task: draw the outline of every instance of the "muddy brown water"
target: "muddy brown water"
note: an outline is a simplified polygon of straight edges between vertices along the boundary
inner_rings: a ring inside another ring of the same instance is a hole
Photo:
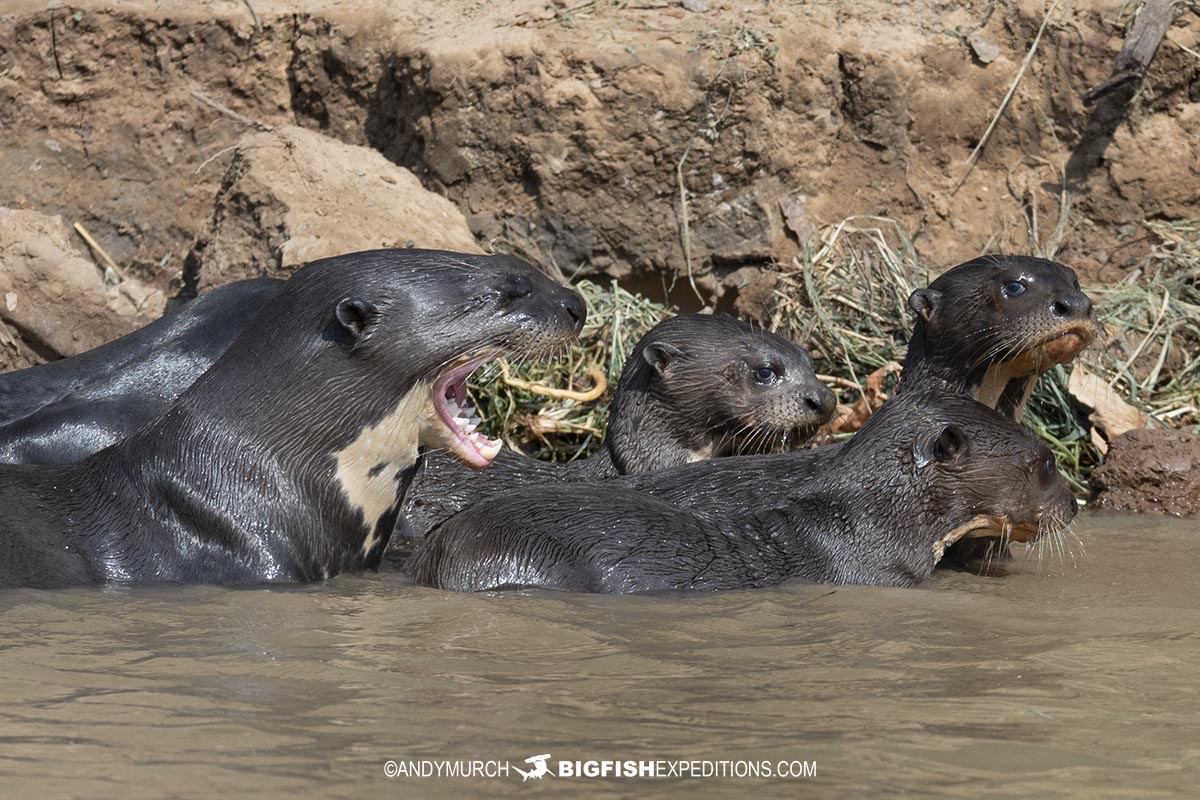
[[[1001,579],[945,572],[917,590],[797,585],[718,595],[609,597],[537,593],[469,597],[413,587],[392,575],[346,576],[321,585],[282,590],[231,590],[212,587],[0,592],[0,797],[480,797],[582,793],[594,796],[852,796],[878,793],[956,797],[1167,797],[1194,793],[1200,780],[1200,540],[1197,522],[1134,516],[1084,516],[1077,525],[1073,559],[1018,559]],[[385,761],[497,759],[525,768],[525,757],[547,753],[558,759],[816,761],[814,778],[547,778],[522,784],[519,774],[490,779],[386,778]]]

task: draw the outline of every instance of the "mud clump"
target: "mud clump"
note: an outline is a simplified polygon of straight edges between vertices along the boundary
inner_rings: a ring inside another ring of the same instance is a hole
[[[1161,430],[1139,429],[1127,432],[1113,439],[1104,464],[1093,472],[1092,480],[1097,492],[1095,504],[1099,508],[1122,511],[1159,511],[1178,516],[1200,516],[1200,436],[1184,430]]]
[[[293,268],[310,261],[344,253],[387,247],[412,247],[480,252],[464,217],[451,202],[424,189],[412,172],[391,163],[375,150],[343,143],[307,129],[288,127],[247,135],[240,140],[217,197],[209,225],[200,236],[185,261],[184,282],[191,292],[252,277],[286,277]]]
[[[109,287],[99,269],[72,246],[62,219],[28,211],[0,208],[0,349],[0,366],[18,368],[84,352],[145,324],[162,312],[166,300],[162,291],[145,289],[136,280]]]

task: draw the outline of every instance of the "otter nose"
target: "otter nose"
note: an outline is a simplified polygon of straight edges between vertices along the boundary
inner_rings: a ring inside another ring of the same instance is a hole
[[[575,330],[577,334],[582,330],[587,317],[587,313],[586,306],[581,296],[572,291],[561,301],[560,306],[573,321]]]
[[[1092,315],[1093,305],[1089,297],[1081,292],[1069,292],[1057,296],[1051,308],[1051,312],[1054,316],[1069,319],[1087,319]]]
[[[815,388],[809,390],[802,395],[802,401],[806,408],[822,418],[828,418],[834,411],[836,404],[836,399],[832,391],[820,384]]]

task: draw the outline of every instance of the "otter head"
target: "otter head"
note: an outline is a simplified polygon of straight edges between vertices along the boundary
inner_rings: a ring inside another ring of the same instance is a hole
[[[661,448],[675,447],[679,453],[675,459],[659,452],[654,469],[736,453],[765,452],[806,440],[831,417],[835,407],[834,393],[817,380],[809,354],[791,341],[728,316],[693,314],[673,317],[658,324],[639,341],[625,366],[610,418],[608,434],[615,462],[630,462],[621,451],[649,448],[653,438],[661,439]],[[639,445],[626,441],[636,436]]]
[[[957,390],[965,390],[981,402],[1014,418],[1041,373],[1074,359],[1095,337],[1096,327],[1091,299],[1081,291],[1075,272],[1062,264],[1039,258],[1016,256],[985,256],[949,269],[926,288],[913,291],[908,304],[918,314],[902,378],[903,389],[918,388],[929,376]]]
[[[878,523],[886,527],[882,540],[901,538],[904,542],[891,542],[880,551],[900,558],[888,568],[918,580],[928,574],[949,545],[965,537],[1002,537],[1007,541],[1031,542],[1043,536],[1058,536],[1075,516],[1077,505],[1048,448],[1024,427],[964,395],[941,392],[917,392],[897,396],[872,417],[844,449],[848,458],[863,458],[863,490],[879,494]]]
[[[546,354],[578,335],[587,314],[580,295],[551,281],[525,262],[509,256],[485,256],[418,250],[389,250],[356,254],[331,261],[352,260],[325,268],[343,288],[343,296],[332,306],[325,337],[335,342],[346,372],[352,373],[369,394],[397,407],[374,426],[395,427],[402,419],[419,425],[419,444],[443,448],[473,468],[488,466],[502,446],[476,430],[480,421],[467,400],[466,382],[473,371],[502,355],[533,357]]]

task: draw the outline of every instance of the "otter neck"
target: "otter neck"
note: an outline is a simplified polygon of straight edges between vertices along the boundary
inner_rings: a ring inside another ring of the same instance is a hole
[[[1018,418],[1038,379],[1037,373],[1018,372],[1007,362],[985,361],[979,366],[971,366],[976,360],[971,353],[965,358],[942,352],[931,339],[923,321],[918,321],[908,346],[897,392],[937,390],[968,395],[1011,419]]]
[[[928,333],[923,320],[918,320],[909,343],[903,364],[897,392],[926,391],[940,391],[975,396],[988,373],[987,365],[973,367],[971,359],[943,351]]]
[[[842,449],[829,466],[813,476],[800,497],[779,510],[788,523],[774,537],[788,562],[789,576],[844,583],[912,585],[933,572],[933,540],[895,547],[880,547],[900,531],[933,529],[936,517],[921,499],[925,492],[913,481],[898,489],[895,476],[902,464],[892,459],[879,460],[874,452]],[[796,536],[795,530],[805,530],[805,536]],[[845,503],[847,495],[854,497],[853,503]],[[813,520],[823,520],[823,524],[815,527]]]
[[[695,431],[708,420],[687,419],[685,414],[663,399],[659,391],[660,376],[638,357],[638,366],[623,373],[609,413],[604,444],[601,451],[586,461],[590,463],[603,453],[605,459],[596,466],[607,465],[609,475],[633,474],[677,466],[710,458],[714,455],[714,443],[704,433],[694,433],[686,437],[678,435],[678,431]]]
[[[322,374],[331,375],[342,391],[307,393],[269,375],[256,382],[212,379],[199,381],[162,417],[103,455],[117,467],[156,487],[159,511],[202,536],[215,529],[223,540],[241,541],[246,531],[266,518],[274,524],[302,526],[303,531],[281,529],[272,535],[289,553],[279,561],[298,564],[307,572],[286,579],[319,577],[377,562],[391,532],[403,493],[412,477],[418,455],[420,420],[428,405],[429,384],[395,378],[392,392],[325,365]],[[136,454],[157,451],[172,465],[170,471],[140,461]],[[231,376],[256,375],[240,363],[228,371]],[[271,506],[282,501],[293,509],[273,517]],[[295,512],[295,508],[313,509],[311,520]],[[301,374],[298,367],[280,373]]]

